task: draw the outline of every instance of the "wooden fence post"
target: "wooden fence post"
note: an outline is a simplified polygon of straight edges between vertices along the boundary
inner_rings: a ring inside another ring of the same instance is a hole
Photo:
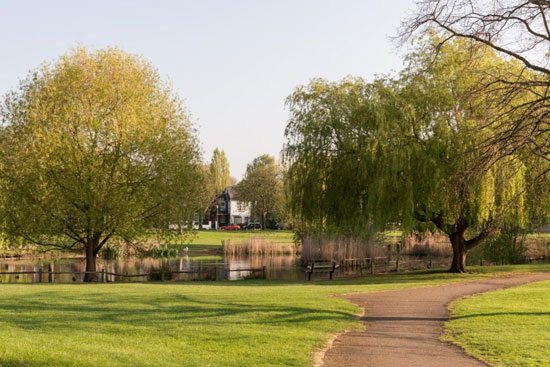
[[[262,267],[262,277],[265,281],[266,277],[266,267],[264,264]]]
[[[48,283],[52,283],[53,281],[53,268],[51,262],[48,266]]]
[[[164,281],[165,279],[165,275],[164,270],[161,270],[161,281]]]
[[[399,264],[400,266],[399,262],[399,258],[397,258],[396,261],[396,272],[398,273],[400,269]]]
[[[371,274],[374,275],[375,273],[375,264],[373,260],[371,260]]]
[[[38,271],[38,282],[41,283],[42,281],[42,268],[39,268]]]
[[[104,267],[102,270],[102,282],[105,283],[106,281],[106,273]]]

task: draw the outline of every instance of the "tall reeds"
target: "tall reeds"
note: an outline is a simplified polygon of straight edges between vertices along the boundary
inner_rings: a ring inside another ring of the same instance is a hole
[[[444,257],[448,256],[452,256],[452,248],[449,240],[447,236],[438,232],[429,232],[421,234],[415,233],[404,236],[403,243],[401,250],[401,253],[413,256],[421,257],[430,256]]]
[[[293,254],[299,251],[299,247],[297,247],[292,243],[282,243],[272,242],[262,238],[257,238],[253,237],[248,240],[240,242],[229,240],[222,241],[222,246],[224,254],[230,256],[255,255],[264,255],[287,254]]]
[[[385,257],[390,260],[403,255],[415,257],[446,257],[452,255],[450,244],[446,236],[438,233],[429,233],[424,235],[390,236],[381,234],[373,238],[368,238],[344,236],[336,236],[314,235],[305,236],[302,241],[301,260],[302,264],[307,264],[315,260],[328,260],[343,263],[352,259],[379,258]]]
[[[305,264],[318,260],[327,260],[339,262],[343,262],[349,259],[357,259],[361,258],[386,256],[386,251],[384,245],[374,240],[357,237],[352,237],[338,236],[332,237],[321,235],[311,235],[303,237],[302,241],[301,262]]]

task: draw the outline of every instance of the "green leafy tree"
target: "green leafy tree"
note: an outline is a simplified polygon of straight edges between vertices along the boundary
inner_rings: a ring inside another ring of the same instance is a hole
[[[212,176],[215,183],[215,189],[218,194],[222,192],[227,187],[231,185],[231,179],[229,165],[225,152],[216,148],[214,151],[212,159],[210,165],[210,171]]]
[[[154,67],[143,58],[112,48],[92,52],[84,48],[78,48],[69,52],[54,63],[44,65],[32,73],[14,90],[7,95],[1,106],[0,177],[0,208],[3,230],[12,236],[24,239],[40,246],[64,248],[82,248],[86,255],[86,272],[95,272],[97,252],[112,238],[135,239],[148,228],[166,225],[180,218],[182,206],[188,205],[189,189],[197,185],[195,174],[200,157],[194,130],[179,100],[167,84],[163,83]],[[87,273],[85,281],[96,280],[96,273]]]
[[[434,63],[422,44],[408,58],[408,67],[397,80],[380,80],[369,84],[360,79],[348,78],[334,84],[323,80],[314,80],[307,86],[298,88],[288,99],[291,115],[286,131],[287,140],[285,155],[290,164],[289,177],[291,208],[312,230],[356,234],[374,227],[380,229],[389,223],[399,223],[405,231],[436,229],[448,235],[453,251],[452,272],[464,272],[467,252],[481,243],[503,223],[526,225],[529,218],[529,202],[543,197],[541,189],[531,191],[525,184],[548,166],[515,152],[496,162],[490,169],[473,174],[466,174],[485,153],[477,148],[483,140],[492,136],[494,127],[485,123],[493,108],[501,108],[487,100],[479,100],[472,92],[476,86],[485,82],[480,79],[490,69],[491,75],[517,67],[516,63],[503,61],[488,49],[475,47],[463,42],[447,43]],[[522,103],[520,94],[513,103]],[[543,201],[537,200],[540,208]]]
[[[197,202],[196,208],[198,208],[199,218],[199,229],[202,225],[203,218],[207,211],[210,207],[216,195],[220,193],[216,191],[215,181],[210,170],[210,166],[206,164],[200,164],[198,172],[200,175],[200,184],[196,188],[196,193],[194,196]]]
[[[209,208],[216,194],[213,178],[210,172],[209,165],[200,163],[194,168],[178,172],[174,172],[174,182],[170,184],[170,196],[173,198],[166,204],[170,206],[162,223],[156,222],[154,226],[163,229],[177,226],[180,236],[189,230],[198,213],[199,229],[206,212]]]
[[[239,200],[252,203],[252,213],[262,219],[262,227],[265,229],[266,218],[268,214],[276,215],[278,213],[282,212],[283,199],[283,186],[280,166],[276,163],[274,158],[269,155],[265,154],[256,158],[247,165],[247,169],[244,178],[236,187],[239,196]]]

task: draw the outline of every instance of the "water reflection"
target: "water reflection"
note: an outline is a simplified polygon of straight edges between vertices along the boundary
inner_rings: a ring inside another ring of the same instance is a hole
[[[198,256],[188,255],[170,258],[141,258],[131,257],[112,260],[98,259],[97,270],[122,275],[133,275],[133,277],[126,277],[110,274],[106,275],[106,281],[129,282],[158,280],[175,281],[210,280],[239,280],[244,278],[263,277],[265,272],[265,279],[290,280],[307,280],[307,275],[300,266],[300,256],[286,254],[282,255],[234,256]],[[55,282],[75,282],[82,281],[83,274],[77,274],[85,271],[85,258],[79,258],[25,258],[23,259],[0,259],[0,272],[35,272],[35,274],[7,275],[0,275],[0,282],[20,283]],[[345,278],[370,274],[370,267],[341,267],[333,274],[337,278]],[[409,270],[426,268],[426,260],[411,260],[400,264],[402,270]],[[389,260],[376,264],[376,272],[391,272],[396,270],[395,260]],[[328,274],[318,273],[311,278],[316,279],[328,279]],[[50,274],[48,272],[60,272],[64,274]],[[256,269],[260,271],[253,272],[249,269]],[[433,267],[445,265],[441,263]]]
[[[155,280],[161,280],[161,273],[164,272],[164,279],[176,281],[190,280],[236,280],[253,277],[263,277],[262,269],[265,265],[265,277],[269,279],[295,279],[299,277],[300,271],[296,257],[291,255],[247,256],[243,257],[201,256],[186,256],[167,258],[139,258],[133,257],[110,260],[97,259],[97,272],[106,271],[106,281],[129,282]],[[34,272],[36,274],[0,275],[0,282],[20,283],[39,282],[74,282],[82,280],[83,274],[77,274],[85,271],[85,258],[38,258],[0,259],[0,272]],[[126,277],[109,274],[131,275],[134,277]],[[249,269],[259,269],[260,271],[253,271]],[[51,272],[64,274],[49,274]]]

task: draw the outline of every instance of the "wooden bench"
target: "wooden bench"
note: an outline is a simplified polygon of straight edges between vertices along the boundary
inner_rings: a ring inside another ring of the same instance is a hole
[[[320,260],[316,260],[307,266],[305,270],[308,274],[308,280],[311,280],[312,273],[324,273],[328,272],[331,280],[333,279],[333,272],[340,266],[333,261]]]

